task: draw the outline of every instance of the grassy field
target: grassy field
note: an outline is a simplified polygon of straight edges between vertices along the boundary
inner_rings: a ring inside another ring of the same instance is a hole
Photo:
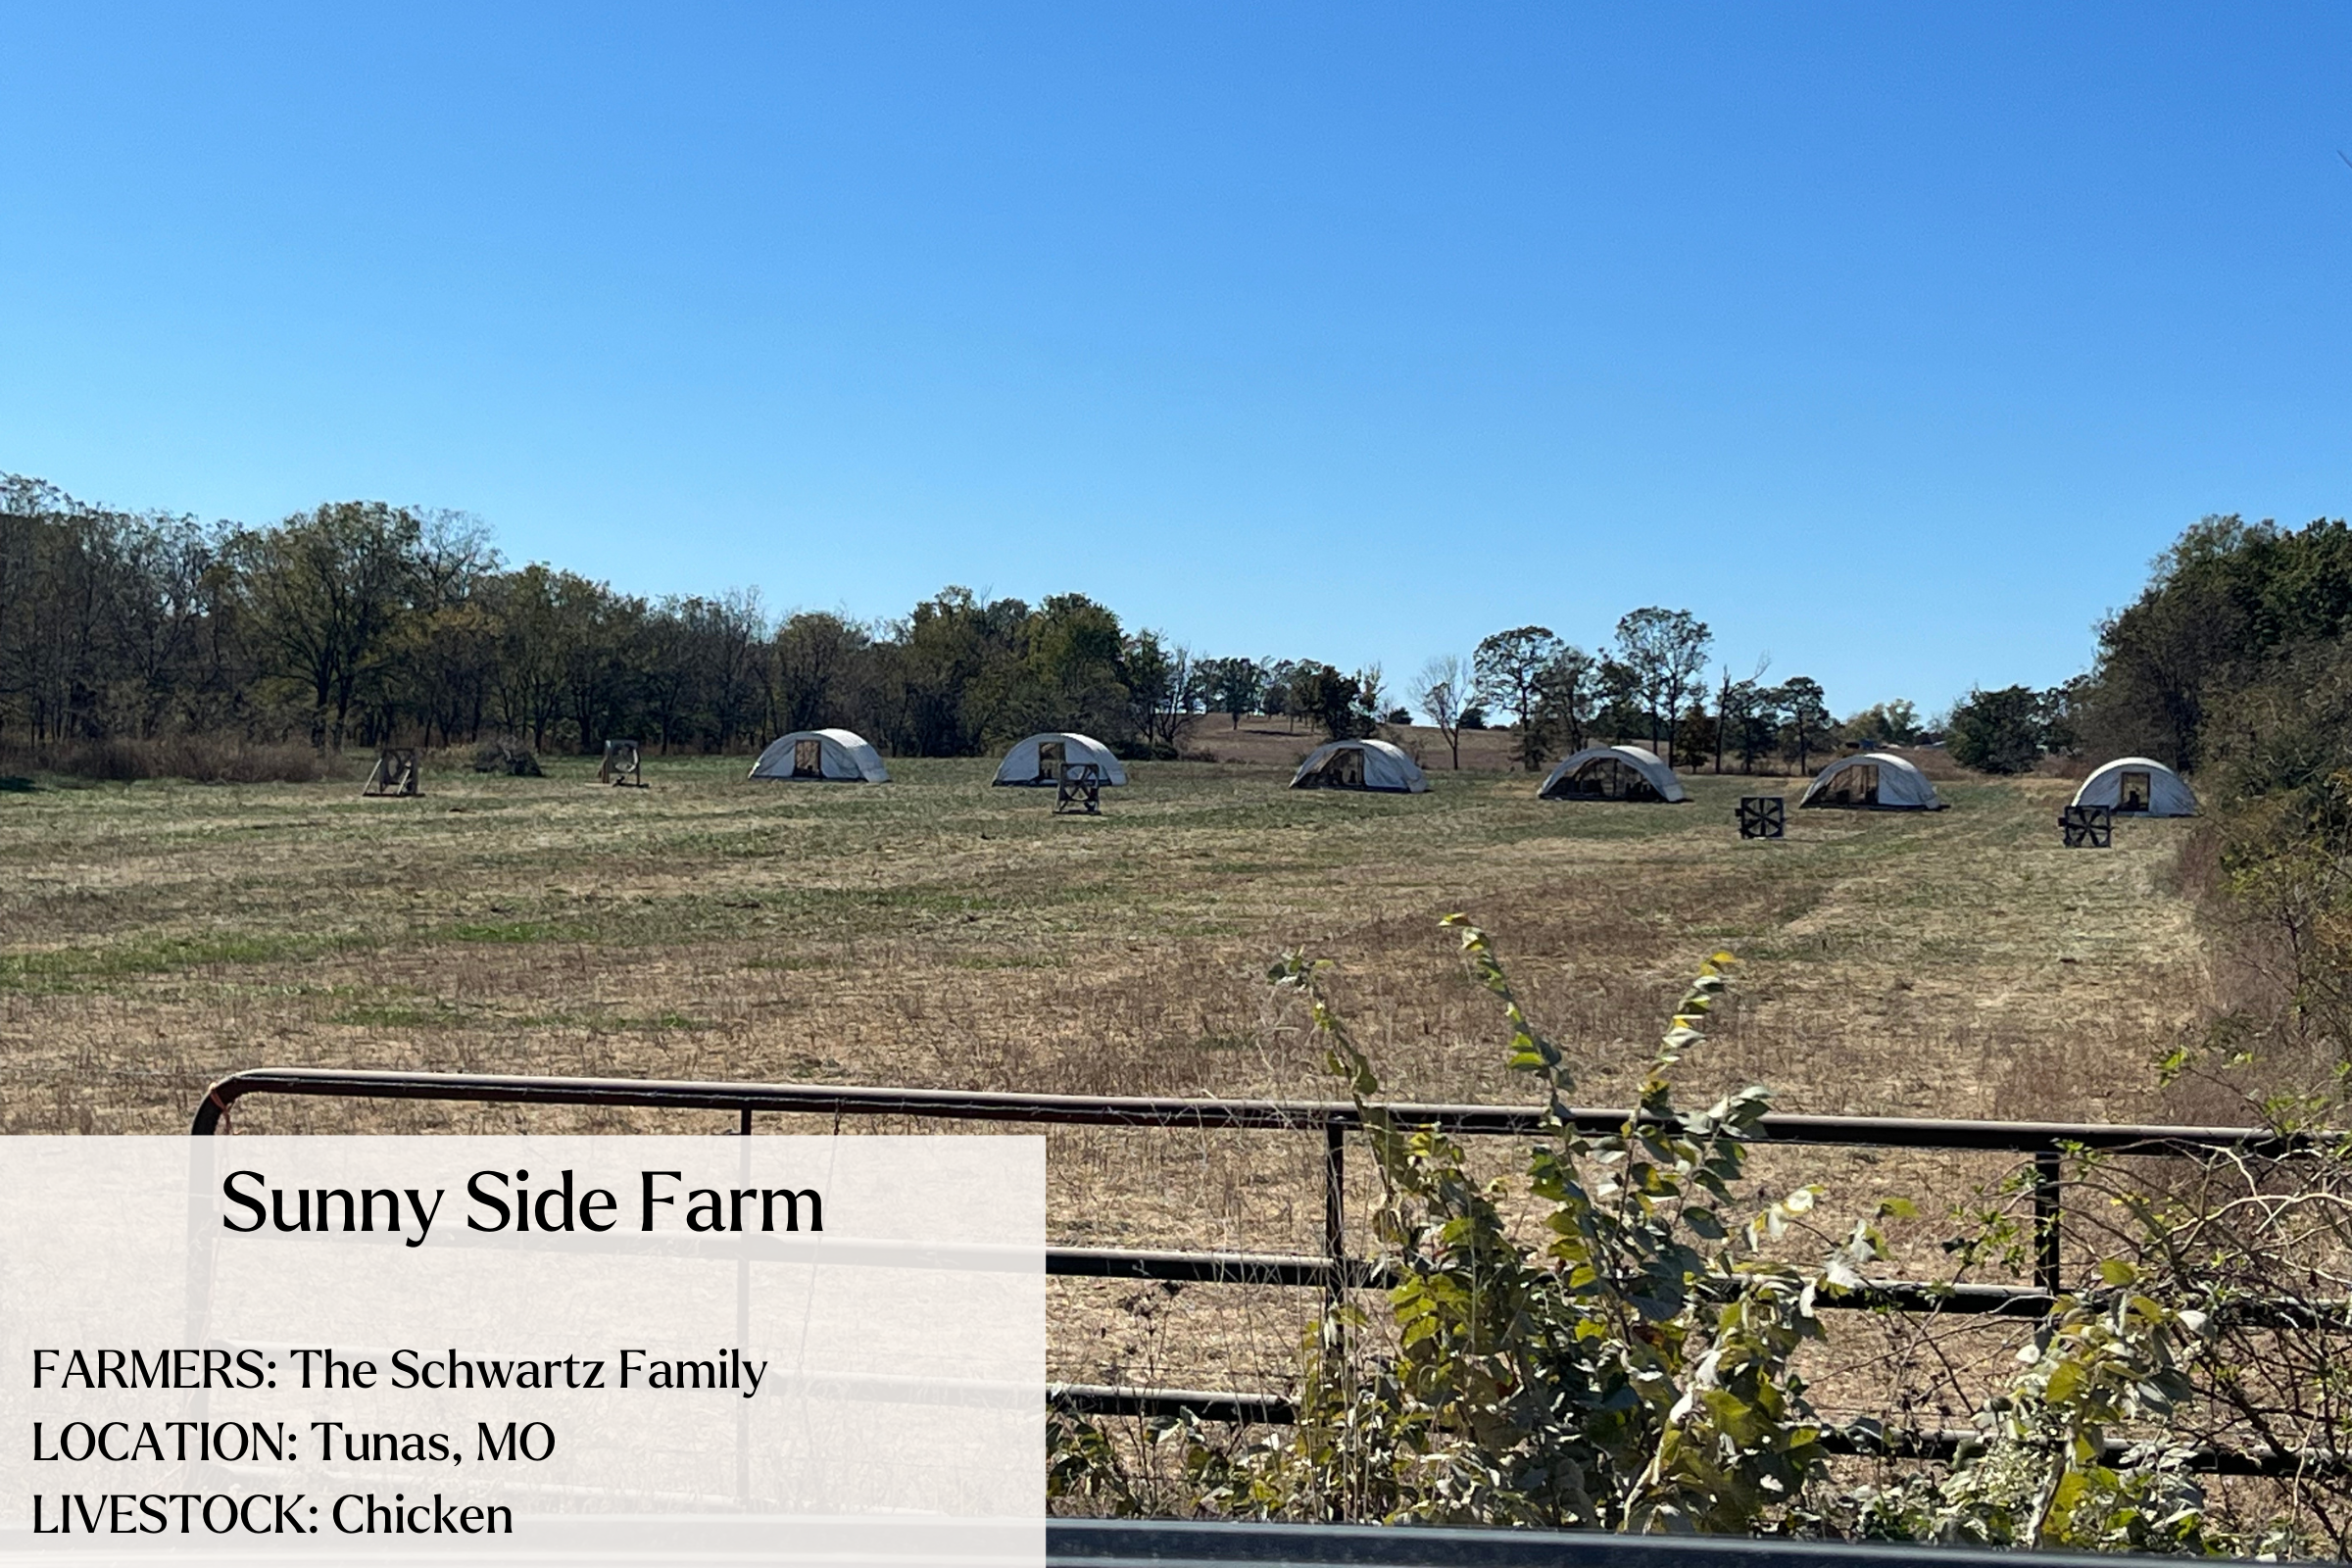
[[[1714,1044],[1690,1064],[1691,1097],[1762,1081],[1788,1110],[2133,1120],[2162,1112],[2147,1062],[2197,1011],[2207,984],[2187,906],[2169,882],[2184,823],[2126,823],[2111,854],[2062,851],[2052,820],[2070,786],[2049,779],[1940,784],[1954,809],[1936,816],[1802,812],[1784,843],[1741,843],[1730,821],[1741,779],[1697,777],[1682,808],[1539,803],[1525,774],[1437,771],[1422,798],[1289,793],[1272,761],[1138,764],[1099,819],[1054,817],[1050,793],[989,789],[987,762],[894,760],[892,786],[749,784],[741,760],[650,760],[645,793],[597,787],[591,763],[557,761],[543,780],[434,771],[420,800],[362,800],[351,783],[240,787],[147,783],[0,793],[0,1124],[10,1131],[175,1132],[209,1077],[242,1065],[297,1063],[1137,1093],[1329,1095],[1316,1055],[1259,979],[1269,958],[1295,945],[1339,960],[1337,989],[1396,1095],[1458,1100],[1513,1099],[1488,998],[1465,983],[1437,917],[1460,909],[1491,928],[1538,1016],[1576,1054],[1588,1102],[1621,1097],[1692,965],[1717,946],[1747,960]],[[1314,1152],[1300,1139],[1056,1134],[1052,1163],[1058,1239],[1157,1245],[1307,1246],[1319,1217]],[[1253,1299],[1171,1331],[1162,1292],[1082,1287],[1056,1311],[1057,1374],[1146,1377],[1290,1310]],[[514,1110],[255,1102],[241,1131],[497,1130],[524,1125]],[[1887,1190],[1939,1198],[1987,1173],[1848,1157],[1828,1173],[1851,1203]],[[713,1126],[701,1121],[585,1111],[531,1121],[548,1131]],[[1217,1373],[1243,1382],[1287,1358],[1287,1318],[1254,1361]]]

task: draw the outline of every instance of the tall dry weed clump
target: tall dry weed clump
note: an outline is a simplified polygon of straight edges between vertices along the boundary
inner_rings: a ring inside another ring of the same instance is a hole
[[[2251,1112],[2283,1128],[2346,1125],[2352,1114],[2352,764],[2286,787],[2264,790],[2232,769],[2217,776],[2201,819],[2175,867],[2175,878],[2195,903],[2214,957],[2215,995],[2211,1013],[2199,1037],[2184,1042],[2163,1064],[2175,1100],[2194,1098],[2232,1120]]]
[[[1820,1186],[1756,1192],[1745,1159],[1770,1097],[1751,1087],[1695,1113],[1676,1105],[1673,1080],[1727,983],[1730,955],[1711,956],[1674,1013],[1626,1122],[1605,1137],[1575,1130],[1566,1054],[1530,1022],[1485,934],[1451,916],[1474,980],[1501,1004],[1510,1067],[1534,1079],[1544,1114],[1517,1177],[1479,1178],[1457,1142],[1386,1107],[1375,1068],[1322,990],[1323,964],[1290,954],[1271,972],[1276,987],[1302,1001],[1331,1071],[1354,1101],[1382,1186],[1375,1225],[1392,1278],[1378,1313],[1335,1305],[1304,1343],[1295,1426],[1247,1443],[1189,1418],[1165,1419],[1125,1446],[1105,1425],[1058,1413],[1050,1427],[1050,1492],[1060,1507],[1084,1511],[1890,1540],[2194,1554],[2280,1553],[2352,1545],[2352,1488],[2339,1461],[2352,1398],[2334,1394],[2351,1341],[2324,1293],[2352,1294],[2341,1236],[2352,1235],[2352,1153],[2323,1147],[2210,1161],[2152,1187],[2130,1162],[2076,1160],[2073,1206],[2111,1216],[2075,1288],[2054,1298],[1960,1435],[1832,1428],[1811,1406],[1800,1357],[1833,1340],[1823,1309],[1838,1303],[1903,1317],[1868,1270],[1886,1255],[1872,1221],[1832,1236],[1814,1228]],[[2014,1185],[1953,1213],[1961,1231],[1947,1245],[1965,1266],[2033,1251]],[[2212,1447],[2310,1458],[2307,1472],[2239,1497],[2209,1495],[2190,1460]],[[1929,1310],[1884,1365],[1890,1382],[1952,1370]],[[1860,1487],[1831,1462],[1833,1453],[1878,1454],[1892,1473]],[[1916,1213],[1895,1200],[1878,1217]]]
[[[180,779],[208,783],[316,782],[348,774],[339,757],[300,743],[258,743],[219,735],[182,735],[142,739],[129,737],[34,743],[0,740],[0,774],[22,776],[46,775],[102,782]]]

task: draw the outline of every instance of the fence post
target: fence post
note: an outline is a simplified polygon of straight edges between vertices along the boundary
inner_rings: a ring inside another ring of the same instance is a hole
[[[736,1407],[736,1490],[738,1506],[749,1510],[752,1493],[752,1452],[751,1412],[748,1400],[734,1400]],[[740,1351],[748,1351],[751,1345],[752,1265],[747,1250],[737,1262],[736,1346]],[[749,1186],[752,1176],[752,1153],[748,1142],[738,1146],[740,1179]],[[741,1108],[740,1136],[748,1140],[753,1131],[753,1108],[747,1104]],[[748,1236],[739,1244],[748,1248]]]
[[[2060,1232],[2062,1158],[2059,1150],[2038,1151],[2034,1155],[2034,1211],[2036,1285],[2055,1297],[2064,1289]]]
[[[1327,1116],[1324,1120],[1324,1230],[1325,1253],[1333,1272],[1327,1291],[1327,1308],[1335,1310],[1344,1300],[1347,1282],[1348,1252],[1345,1231],[1345,1129],[1337,1117]]]

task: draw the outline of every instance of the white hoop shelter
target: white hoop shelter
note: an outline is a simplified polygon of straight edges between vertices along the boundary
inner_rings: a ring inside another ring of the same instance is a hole
[[[1097,767],[1102,785],[1125,785],[1128,780],[1118,760],[1101,742],[1077,732],[1045,732],[1029,736],[1013,746],[1003,760],[992,782],[999,786],[1056,786],[1068,764],[1090,763]]]
[[[1800,808],[1832,808],[1896,810],[1940,810],[1946,808],[1927,777],[1909,760],[1885,753],[1865,753],[1840,760],[1820,771],[1798,803]]]
[[[1564,760],[1552,769],[1539,789],[1539,798],[1556,800],[1594,800],[1678,804],[1688,799],[1673,769],[1648,749],[1635,746],[1591,746]]]
[[[831,728],[791,732],[773,741],[760,755],[748,776],[755,779],[888,783],[890,777],[877,751],[859,735],[844,729]]]
[[[1289,787],[1296,789],[1327,788],[1396,793],[1424,793],[1428,787],[1424,773],[1409,756],[1392,743],[1374,739],[1333,741],[1315,749],[1301,761]]]
[[[2185,816],[2197,813],[2197,802],[2188,785],[2173,769],[2148,758],[2129,757],[2109,761],[2092,772],[2078,790],[2071,803],[2076,806],[2104,806],[2117,814],[2155,816]]]

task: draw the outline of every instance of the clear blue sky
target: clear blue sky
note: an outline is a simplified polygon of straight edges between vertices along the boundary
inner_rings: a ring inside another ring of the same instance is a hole
[[[1431,654],[1532,619],[1591,646],[1635,605],[1687,606],[1712,624],[1725,657],[1822,678],[1840,711],[1899,694],[1935,708],[1974,684],[2054,683],[2087,661],[2091,626],[2183,524],[2216,510],[2299,521],[2352,510],[2352,10],[2349,6],[1490,8],[1333,6],[400,6],[10,9],[0,26],[0,465],[106,503],[263,520],[331,498],[375,498],[477,513],[514,559],[548,559],[645,594],[758,585],[771,604],[888,616],[950,581],[1028,598],[1078,589],[1205,651],[1383,662],[1395,683]]]

